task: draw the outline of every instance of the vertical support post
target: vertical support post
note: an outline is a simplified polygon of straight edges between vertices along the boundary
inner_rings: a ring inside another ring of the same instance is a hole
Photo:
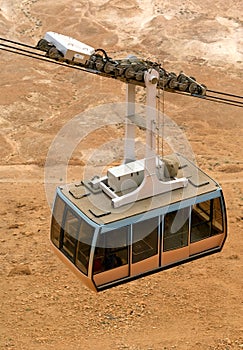
[[[124,162],[125,164],[136,160],[135,149],[135,142],[136,126],[130,122],[128,118],[126,118],[125,131],[125,139]],[[127,117],[132,116],[135,114],[135,88],[136,86],[132,84],[127,84],[126,91],[126,115]]]
[[[156,171],[156,152],[155,150],[156,146],[156,136],[155,132],[156,124],[156,105],[157,85],[159,78],[159,74],[154,68],[145,73],[146,99],[146,145],[145,168],[145,172],[152,174]]]
[[[116,193],[107,185],[106,181],[109,177],[100,178],[91,181],[93,188],[97,189],[100,188],[111,198],[113,207],[116,208],[129,204],[142,199],[151,197],[180,188],[186,187],[188,183],[188,178],[180,178],[166,181],[160,180],[157,174],[156,167],[157,157],[155,147],[156,149],[156,105],[157,85],[159,78],[159,73],[154,69],[144,72],[144,77],[147,97],[146,106],[146,156],[144,160],[144,178],[138,187],[130,192],[120,195]],[[127,106],[125,144],[124,164],[137,160],[135,158],[135,135],[136,127],[128,119],[129,116],[133,116],[135,113],[135,85],[127,84],[127,90],[126,94]]]

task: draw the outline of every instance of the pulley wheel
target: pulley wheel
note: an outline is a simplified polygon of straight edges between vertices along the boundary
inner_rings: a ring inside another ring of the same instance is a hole
[[[47,56],[51,58],[57,60],[59,60],[64,57],[62,55],[55,47],[52,47],[48,50],[47,55]]]
[[[138,70],[140,71],[136,72],[136,76],[135,74],[136,77],[136,80],[139,81],[143,81],[144,75],[144,71]]]
[[[106,73],[110,73],[114,71],[114,65],[112,63],[108,62],[106,62],[104,66],[104,72]]]
[[[180,75],[178,79],[179,84],[178,86],[179,90],[184,92],[185,91],[188,89],[189,84],[188,80],[185,76],[181,75]]]
[[[174,89],[178,86],[178,82],[176,78],[172,78],[169,82],[168,86],[170,87],[168,88]]]
[[[187,90],[188,86],[188,82],[184,81],[185,82],[179,83],[179,87],[178,85],[180,91],[184,91],[183,92]]]
[[[48,41],[44,39],[40,39],[36,46],[37,48],[41,50],[46,52],[50,49],[50,45]]]
[[[95,62],[95,66],[98,71],[102,71],[104,67],[105,64],[104,63],[102,59],[97,59]]]
[[[128,67],[125,71],[125,72],[124,74],[127,79],[130,79],[135,77],[135,73],[136,73],[134,69],[132,67]]]
[[[191,83],[189,87],[189,92],[192,94],[199,94],[199,88],[197,84],[195,83]]]

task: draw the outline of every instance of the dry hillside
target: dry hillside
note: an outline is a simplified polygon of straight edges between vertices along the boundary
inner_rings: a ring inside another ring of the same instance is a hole
[[[242,288],[243,152],[243,109],[194,98],[165,93],[165,113],[179,125],[189,141],[198,165],[222,184],[228,211],[228,237],[222,252],[97,294],[89,291],[53,254],[49,244],[50,212],[44,185],[44,166],[48,151],[55,136],[73,117],[81,113],[85,121],[85,112],[96,106],[125,101],[125,84],[11,54],[0,50],[0,122],[1,126],[0,143],[0,189],[1,193],[0,254],[1,276],[0,299],[0,349],[44,350],[48,349],[71,350],[115,349],[120,350],[239,350],[243,347]],[[0,0],[0,32],[2,37],[34,45],[49,30],[69,35],[94,47],[104,48],[113,57],[126,57],[129,53],[161,62],[166,69],[178,73],[182,70],[214,90],[243,95],[242,81],[243,75],[243,4],[241,0],[178,1],[174,0],[99,0],[95,1],[73,0],[48,1],[44,0]],[[98,164],[104,168],[107,164],[105,156],[109,155],[109,162],[120,162],[122,155],[119,146],[113,147],[112,141],[121,141],[124,128],[110,125],[100,128],[84,139],[69,162],[68,175],[69,180],[79,180],[95,149],[99,149]]]

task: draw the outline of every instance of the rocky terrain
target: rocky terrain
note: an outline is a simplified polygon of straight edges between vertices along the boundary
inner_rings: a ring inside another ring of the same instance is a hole
[[[74,117],[81,114],[85,123],[96,121],[84,119],[87,111],[98,106],[123,102],[125,98],[125,84],[16,55],[0,50],[0,122],[1,126],[0,143],[0,189],[1,193],[0,254],[1,274],[0,349],[35,350],[49,349],[72,350],[82,349],[153,350],[226,350],[243,349],[242,287],[243,153],[243,117],[241,108],[165,92],[165,112],[183,131],[189,142],[198,165],[222,184],[228,211],[228,237],[222,252],[97,294],[91,292],[59,261],[50,248],[49,235],[51,212],[45,186],[45,164],[50,147],[61,129]],[[170,1],[166,0],[104,0],[92,1],[0,0],[0,32],[2,37],[33,45],[49,30],[69,35],[94,47],[104,48],[111,57],[121,58],[131,54],[161,62],[166,69],[178,73],[182,70],[213,90],[243,95],[243,30],[242,23],[243,3],[239,0]],[[118,163],[122,160],[121,141],[123,134],[123,125],[112,124],[112,119],[110,125],[106,123],[83,138],[68,161],[67,180],[79,180],[89,164],[95,168],[93,160],[104,170],[109,162]],[[66,181],[57,174],[53,181],[53,186]],[[138,101],[143,101],[144,94],[141,88]],[[142,132],[138,141],[143,139]]]

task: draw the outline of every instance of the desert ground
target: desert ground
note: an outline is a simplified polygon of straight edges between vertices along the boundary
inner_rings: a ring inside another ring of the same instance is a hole
[[[123,83],[19,56],[0,50],[0,121],[1,125],[0,144],[0,189],[1,193],[0,254],[1,276],[0,299],[0,349],[33,350],[55,349],[64,350],[112,349],[123,350],[239,350],[243,348],[242,288],[243,154],[243,121],[242,108],[169,93],[165,93],[164,112],[182,129],[192,148],[197,164],[222,185],[228,213],[228,236],[222,252],[117,287],[97,294],[88,290],[57,258],[50,247],[49,236],[51,212],[45,185],[45,164],[50,146],[61,129],[75,116],[82,114],[86,123],[85,112],[100,105],[124,102],[126,87]],[[243,58],[243,3],[239,0],[170,1],[166,0],[102,0],[94,1],[0,0],[0,27],[1,37],[33,45],[49,30],[71,36],[92,46],[104,48],[111,57],[126,57],[129,53],[161,62],[167,70],[187,73],[211,89],[243,96]],[[123,127],[112,124],[96,129],[81,142],[68,162],[68,180],[79,181],[92,154],[98,149],[97,164],[105,169],[107,162],[119,163],[122,159],[122,150],[110,147],[113,141],[123,139]],[[143,90],[139,98],[143,101]],[[58,178],[61,183],[67,179]]]

